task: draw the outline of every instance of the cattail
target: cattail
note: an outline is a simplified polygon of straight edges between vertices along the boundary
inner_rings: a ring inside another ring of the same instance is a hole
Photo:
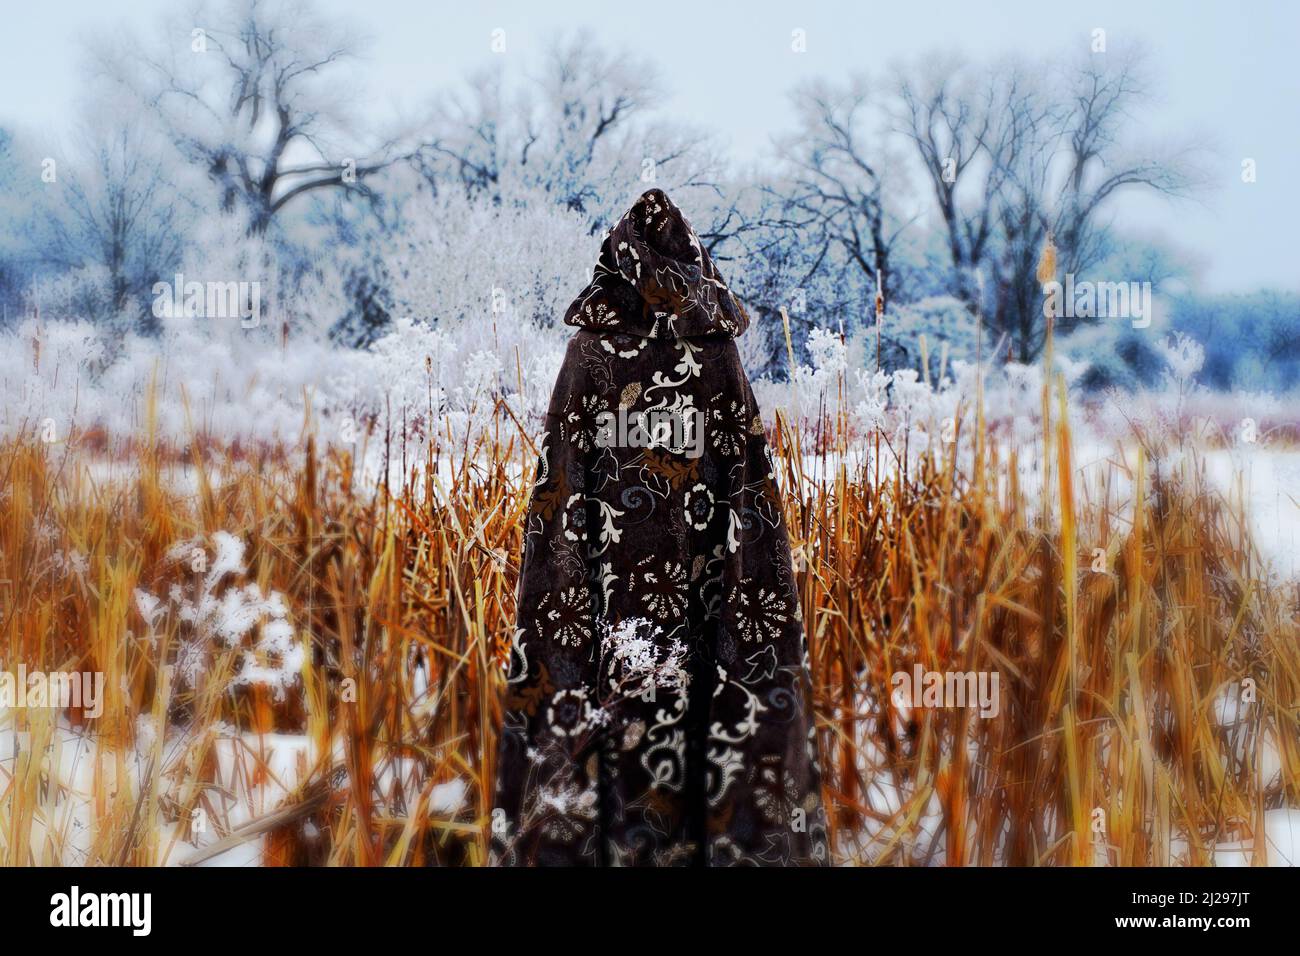
[[[885,304],[883,290],[883,282],[882,271],[877,263],[876,273],[877,287],[875,301],[876,329],[876,368],[880,369],[881,359],[881,330],[883,323]]]
[[[1057,271],[1056,248],[1054,244],[1052,233],[1048,231],[1037,267],[1036,275],[1040,285],[1044,285],[1055,280]]]

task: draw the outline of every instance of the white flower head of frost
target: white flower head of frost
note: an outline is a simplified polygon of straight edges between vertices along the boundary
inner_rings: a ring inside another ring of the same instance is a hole
[[[255,582],[228,589],[218,596],[217,587],[227,574],[244,575],[244,542],[226,532],[218,532],[212,537],[216,555],[191,597],[177,584],[172,584],[166,609],[156,597],[140,588],[135,591],[136,605],[149,627],[152,641],[157,623],[165,613],[174,612],[178,620],[190,625],[191,636],[182,643],[176,663],[180,679],[191,687],[206,668],[206,649],[219,644],[231,648],[240,646],[252,634],[257,634],[252,646],[242,649],[242,665],[231,683],[236,686],[257,684],[271,688],[279,700],[299,673],[305,656],[301,643],[296,640],[282,594],[273,591],[267,596]],[[196,544],[187,540],[173,547],[168,556],[176,560],[190,553]]]
[[[616,624],[605,626],[601,641],[611,688],[619,697],[646,696],[656,688],[679,690],[688,686],[690,675],[686,668],[686,649],[678,638],[666,643],[656,639],[663,631],[646,618],[628,618]]]

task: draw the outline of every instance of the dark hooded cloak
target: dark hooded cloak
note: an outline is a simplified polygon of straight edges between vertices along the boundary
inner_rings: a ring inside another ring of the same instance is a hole
[[[749,320],[683,215],[657,188],[642,195],[604,239],[592,280],[566,312],[565,322],[575,328],[548,408],[526,524],[491,827],[494,861],[505,865],[795,865],[828,861],[804,634],[780,499],[759,413],[734,342]]]

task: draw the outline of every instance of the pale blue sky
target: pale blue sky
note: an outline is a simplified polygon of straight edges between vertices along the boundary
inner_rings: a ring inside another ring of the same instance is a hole
[[[1251,4],[1128,0],[1065,4],[1048,0],[892,2],[684,2],[677,0],[617,4],[602,0],[448,3],[426,0],[321,0],[320,7],[355,22],[370,38],[365,72],[370,101],[382,112],[399,103],[413,109],[472,69],[493,62],[488,36],[495,27],[507,30],[508,55],[522,63],[560,31],[585,27],[607,45],[655,61],[671,97],[663,104],[668,114],[716,130],[739,162],[762,161],[770,137],[793,124],[786,94],[795,82],[814,75],[840,79],[855,70],[935,51],[956,51],[978,59],[1017,51],[1046,56],[1087,44],[1092,28],[1103,27],[1112,45],[1138,40],[1149,49],[1161,99],[1147,136],[1202,134],[1219,147],[1209,166],[1216,187],[1198,203],[1123,202],[1118,211],[1121,223],[1145,234],[1163,236],[1199,259],[1207,289],[1246,291],[1266,285],[1300,290],[1300,261],[1295,234],[1300,217],[1300,2],[1260,0]],[[83,82],[79,37],[120,22],[145,29],[177,0],[50,0],[41,4],[5,1],[0,46],[0,119],[34,133],[67,129]],[[1248,186],[1239,180],[1242,157],[1258,161],[1258,182]],[[790,34],[797,27],[807,31],[808,53],[790,53]]]

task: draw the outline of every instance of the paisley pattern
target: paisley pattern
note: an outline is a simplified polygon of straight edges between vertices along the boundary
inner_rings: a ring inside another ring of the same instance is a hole
[[[755,402],[733,340],[749,323],[690,226],[663,192],[653,189],[642,196],[604,241],[593,278],[564,319],[576,327],[550,403],[525,530],[516,633],[510,649],[492,825],[493,861],[500,865],[803,865],[828,860],[803,627],[774,470]],[[641,433],[641,443],[602,441],[601,415],[664,412],[685,416],[688,434]]]

